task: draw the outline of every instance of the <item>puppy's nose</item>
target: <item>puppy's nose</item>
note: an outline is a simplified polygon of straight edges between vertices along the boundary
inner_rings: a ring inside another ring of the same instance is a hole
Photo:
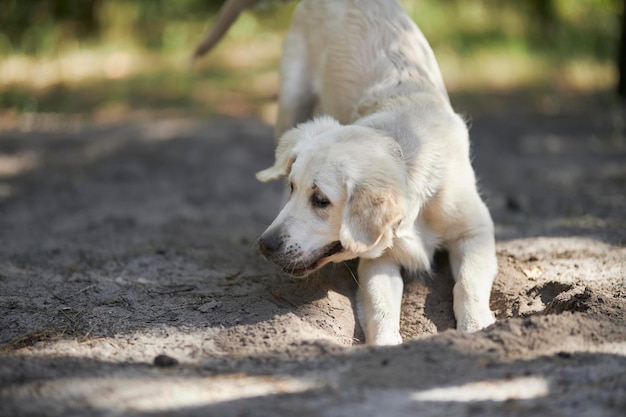
[[[268,256],[280,249],[283,243],[282,239],[279,235],[271,233],[273,234],[263,235],[259,240],[259,246],[260,250],[263,255]]]

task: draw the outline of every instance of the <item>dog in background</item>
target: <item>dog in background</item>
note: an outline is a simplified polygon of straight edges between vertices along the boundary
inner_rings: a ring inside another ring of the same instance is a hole
[[[368,344],[391,345],[401,343],[399,323],[403,287],[402,270],[409,272],[429,270],[434,252],[439,248],[448,250],[454,281],[453,307],[459,331],[474,332],[490,325],[496,320],[489,306],[490,292],[497,269],[493,223],[489,211],[479,195],[471,163],[468,130],[464,121],[452,108],[434,55],[423,34],[395,0],[302,0],[298,6],[284,44],[280,68],[281,82],[276,130],[277,143],[274,165],[258,173],[257,178],[264,182],[287,178],[291,195],[286,204],[259,240],[260,250],[270,260],[294,276],[305,276],[328,263],[359,258],[358,275],[357,313]],[[219,14],[214,29],[196,50],[195,59],[216,44],[241,11],[258,0],[228,0]]]

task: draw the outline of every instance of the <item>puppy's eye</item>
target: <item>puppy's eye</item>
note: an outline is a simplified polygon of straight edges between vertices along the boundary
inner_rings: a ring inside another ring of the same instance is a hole
[[[322,195],[318,193],[314,193],[311,197],[311,204],[313,207],[322,209],[327,207],[330,205],[330,201],[325,197]]]
[[[290,194],[293,194],[294,190],[294,186],[293,182],[290,182],[289,184],[290,190]]]

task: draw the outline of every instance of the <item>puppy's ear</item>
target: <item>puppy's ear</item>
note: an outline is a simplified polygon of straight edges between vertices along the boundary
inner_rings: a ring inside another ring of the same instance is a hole
[[[270,182],[286,176],[289,174],[292,165],[296,158],[294,148],[300,139],[301,133],[299,128],[294,128],[286,132],[280,139],[279,139],[275,153],[275,162],[273,166],[257,173],[256,178],[262,182]]]
[[[257,179],[262,182],[268,182],[282,178],[288,175],[295,160],[298,154],[305,144],[311,139],[327,130],[340,126],[336,120],[329,117],[321,117],[308,122],[304,123],[286,132],[279,138],[275,154],[275,162],[273,166],[261,171],[256,174]]]
[[[392,186],[385,187],[369,185],[356,185],[349,191],[347,204],[344,208],[342,224],[340,232],[340,240],[343,247],[354,253],[362,253],[374,247],[391,227],[402,219],[404,215],[404,209],[399,190]]]

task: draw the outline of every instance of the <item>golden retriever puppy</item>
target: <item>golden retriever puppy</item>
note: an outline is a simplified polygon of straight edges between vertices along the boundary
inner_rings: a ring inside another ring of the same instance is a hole
[[[473,332],[493,324],[494,316],[489,307],[490,292],[497,269],[493,224],[488,209],[480,198],[470,160],[468,131],[465,122],[453,111],[432,50],[421,32],[395,0],[303,0],[298,6],[285,41],[281,64],[281,87],[276,131],[278,140],[273,166],[256,174],[264,182],[286,177],[291,193],[284,207],[259,240],[260,250],[270,260],[292,275],[304,276],[329,263],[359,258],[358,275],[357,313],[368,344],[389,345],[401,343],[399,323],[403,285],[402,270],[409,272],[428,270],[435,250],[440,248],[448,251],[455,283],[453,307],[459,330]]]

